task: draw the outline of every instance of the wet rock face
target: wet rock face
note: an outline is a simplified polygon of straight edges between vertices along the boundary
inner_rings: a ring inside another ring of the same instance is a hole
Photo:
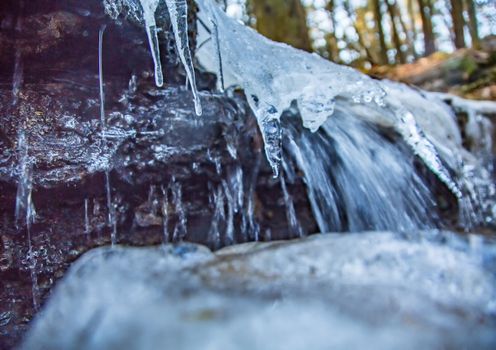
[[[273,178],[262,152],[261,139],[244,97],[235,91],[222,95],[215,93],[215,76],[196,72],[204,110],[202,118],[195,117],[191,91],[185,88],[185,75],[176,55],[172,37],[164,30],[160,35],[166,84],[162,90],[153,85],[152,62],[144,29],[137,23],[122,17],[116,22],[105,16],[101,1],[69,1],[41,0],[26,2],[11,0],[0,4],[0,110],[1,119],[0,138],[0,349],[16,344],[35,311],[32,305],[42,303],[54,283],[74,259],[89,248],[110,243],[110,226],[105,172],[109,172],[109,186],[118,242],[123,244],[148,245],[171,241],[187,240],[206,244],[213,248],[244,241],[295,237],[298,233],[289,231],[281,184]],[[287,185],[305,233],[317,232],[301,179],[297,178]],[[16,222],[15,209],[19,185],[27,175],[32,183],[31,199],[36,211],[35,220],[28,231],[23,213]],[[98,31],[104,24],[103,58],[106,128],[101,126],[98,81]],[[20,164],[25,161],[32,175],[22,171]],[[194,21],[190,20],[192,46],[194,46]],[[26,138],[21,145],[21,132]]]

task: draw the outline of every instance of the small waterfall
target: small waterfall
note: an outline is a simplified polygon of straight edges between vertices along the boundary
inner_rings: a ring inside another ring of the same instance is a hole
[[[287,149],[297,165],[303,172],[311,205],[321,232],[343,231],[388,230],[402,231],[436,227],[435,201],[431,193],[421,178],[416,174],[413,164],[413,155],[409,155],[408,148],[403,149],[380,133],[379,129],[363,121],[338,105],[335,115],[324,123],[320,132],[313,134],[290,126],[286,141]]]

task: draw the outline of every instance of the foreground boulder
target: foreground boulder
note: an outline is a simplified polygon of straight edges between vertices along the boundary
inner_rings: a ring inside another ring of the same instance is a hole
[[[153,248],[100,248],[87,253],[73,265],[33,324],[22,349],[219,349],[314,349],[353,348],[386,349],[493,348],[496,344],[495,325],[496,285],[489,265],[482,263],[482,257],[489,258],[490,249],[475,235],[470,246],[451,233],[421,232],[406,239],[392,233],[371,233],[340,235],[322,235],[295,241],[238,245],[220,250],[214,254],[202,246],[186,244]],[[419,241],[420,236],[432,238]]]

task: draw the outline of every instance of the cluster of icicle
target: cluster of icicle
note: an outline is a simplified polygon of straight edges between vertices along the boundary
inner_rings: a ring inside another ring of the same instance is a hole
[[[337,103],[345,103],[355,109],[363,109],[359,115],[368,121],[395,129],[423,162],[452,192],[459,199],[463,198],[458,179],[463,159],[458,155],[462,148],[458,130],[451,114],[444,111],[431,121],[433,112],[424,113],[426,108],[442,108],[428,103],[425,96],[415,96],[410,92],[405,92],[400,84],[377,81],[351,68],[335,64],[316,55],[301,51],[284,44],[273,42],[226,15],[214,0],[196,0],[199,10],[199,41],[203,43],[197,54],[199,61],[205,68],[217,73],[220,91],[226,86],[240,86],[245,92],[249,103],[257,119],[265,144],[266,157],[277,177],[282,157],[282,134],[280,119],[283,112],[296,102],[304,126],[315,132],[333,113]],[[163,80],[157,34],[156,16],[161,0],[104,0],[108,14],[116,16],[124,10],[144,22],[155,67],[156,86],[162,86]],[[195,79],[187,32],[187,0],[164,0],[168,10],[180,58],[185,67],[193,91],[197,115],[202,112],[195,83]],[[448,169],[456,171],[455,179]]]
[[[155,82],[158,87],[162,87],[164,83],[164,79],[161,62],[158,35],[160,28],[157,27],[156,17],[161,0],[104,0],[105,10],[111,17],[116,18],[124,11],[129,15],[144,23],[155,68]],[[184,67],[194,96],[195,110],[199,117],[202,113],[202,109],[196,83],[191,52],[188,39],[188,26],[187,17],[188,13],[187,0],[163,0],[165,1],[174,34],[178,55]]]

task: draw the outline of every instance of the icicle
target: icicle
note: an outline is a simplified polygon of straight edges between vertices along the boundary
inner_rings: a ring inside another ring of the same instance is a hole
[[[279,176],[279,171],[280,165],[282,158],[282,134],[279,117],[278,117],[273,114],[264,115],[261,119],[258,119],[258,124],[263,137],[264,143],[264,147],[267,159],[272,168],[273,172],[273,177],[276,178]]]
[[[100,108],[100,118],[102,130],[102,136],[105,140],[106,125],[105,114],[105,98],[104,93],[103,70],[103,38],[104,32],[106,28],[106,25],[103,25],[99,31],[99,44],[98,49],[99,54],[98,58],[99,70],[99,86]]]
[[[411,146],[413,150],[423,161],[426,165],[450,190],[460,201],[463,196],[461,190],[452,178],[442,163],[433,144],[428,140],[418,126],[412,113],[403,108],[400,108],[397,115],[399,120],[396,127],[407,143]]]
[[[294,203],[292,198],[287,189],[287,188],[284,176],[280,176],[280,181],[284,199],[286,210],[286,214],[289,226],[292,232],[297,234],[298,238],[303,236],[303,230],[299,222],[295,212]]]
[[[282,158],[282,133],[280,123],[280,116],[276,108],[271,105],[267,105],[259,100],[258,96],[252,95],[248,95],[248,101],[250,106],[254,112],[257,119],[258,126],[263,138],[266,157],[273,171],[274,177],[276,179],[279,175],[279,169]]]
[[[211,21],[213,30],[212,34],[214,49],[217,54],[216,56],[217,60],[218,70],[218,82],[217,80],[218,89],[220,92],[224,92],[225,88],[224,76],[223,72],[222,61],[222,57],[220,47],[219,38],[218,27],[216,23],[212,18]]]
[[[143,10],[143,18],[148,39],[151,53],[154,64],[155,76],[155,82],[158,87],[162,87],[164,80],[162,71],[162,67],[160,57],[160,51],[157,33],[157,27],[155,17],[155,13],[159,3],[159,0],[140,0],[141,5]]]
[[[104,24],[100,29],[99,34],[99,83],[100,105],[100,116],[102,132],[102,137],[106,148],[106,131],[105,108],[104,82],[103,79],[103,37],[106,27]],[[117,225],[115,215],[115,211],[113,206],[110,182],[110,173],[108,169],[105,172],[105,186],[106,198],[108,214],[108,225],[112,228],[111,235],[111,244],[114,245],[117,243]]]
[[[191,52],[189,47],[188,30],[188,15],[187,0],[166,0],[166,2],[175,38],[176,45],[180,59],[186,71],[194,97],[195,111],[199,117],[202,113],[202,109],[200,100],[196,85],[196,81]]]

